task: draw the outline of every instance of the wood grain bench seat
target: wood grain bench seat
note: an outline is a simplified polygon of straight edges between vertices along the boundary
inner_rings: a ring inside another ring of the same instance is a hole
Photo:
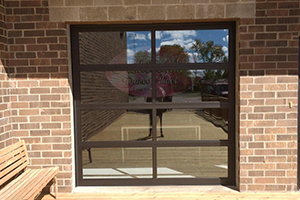
[[[50,182],[54,184],[55,196],[57,198],[57,186],[56,175],[58,174],[59,168],[55,167],[39,169],[27,169],[28,163],[29,163],[26,148],[24,141],[21,141],[17,143],[0,150],[0,199],[3,200],[10,199],[14,200],[29,199],[34,199],[42,190]]]

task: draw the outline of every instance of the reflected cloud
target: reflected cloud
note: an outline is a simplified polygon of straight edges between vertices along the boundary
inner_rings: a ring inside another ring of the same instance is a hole
[[[147,36],[148,35],[139,33],[133,32],[127,32],[127,36],[130,38],[137,40],[142,40],[146,41],[147,40]]]
[[[222,40],[225,42],[228,42],[229,40],[229,35],[228,34],[225,38],[224,36]]]

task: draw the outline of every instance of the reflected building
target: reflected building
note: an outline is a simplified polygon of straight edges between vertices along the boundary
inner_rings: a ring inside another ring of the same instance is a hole
[[[127,50],[126,34],[122,32],[86,32],[79,34],[80,65],[97,65],[107,63],[113,64],[120,63],[127,63],[127,57],[126,48]],[[81,103],[96,103],[127,102],[129,97],[128,93],[123,92],[113,86],[106,76],[106,72],[104,71],[90,72],[86,71],[80,73],[81,89]],[[87,140],[91,137],[107,127],[108,126],[122,115],[124,111],[120,110],[86,110],[81,112],[82,134],[82,139]]]

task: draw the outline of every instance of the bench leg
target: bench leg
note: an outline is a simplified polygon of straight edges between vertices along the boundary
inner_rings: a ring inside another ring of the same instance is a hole
[[[58,187],[57,179],[58,178],[54,177],[54,182],[53,183],[54,187],[55,199],[57,199]]]
[[[89,158],[89,162],[92,163],[91,149],[90,148],[86,148],[88,152]]]

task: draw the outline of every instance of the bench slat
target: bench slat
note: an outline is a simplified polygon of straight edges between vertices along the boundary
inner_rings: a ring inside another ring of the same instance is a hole
[[[18,148],[11,150],[13,151],[8,152],[4,155],[1,157],[0,158],[0,164],[1,164],[8,161],[10,158],[14,157],[14,155],[18,154],[18,153],[23,151],[24,148],[21,146],[20,147],[16,147]],[[1,171],[1,166],[0,169]]]
[[[39,184],[39,181],[35,178],[44,176],[44,171],[42,170],[31,170],[28,174],[27,178],[26,179],[22,179],[19,181],[20,185],[21,186],[16,189],[18,190],[13,189],[11,189],[16,191],[11,194],[10,193],[9,199],[22,199],[24,200],[24,197],[29,190],[32,190],[36,192],[40,192],[38,191],[33,190],[33,187],[37,184]]]
[[[7,172],[11,172],[4,177],[2,176],[3,177],[0,181],[0,185],[1,185],[17,174],[27,166],[28,162],[28,160],[26,158],[22,158],[22,159],[15,163],[5,170],[3,172],[5,175]],[[2,172],[1,173],[2,175]]]
[[[4,176],[6,175],[4,171],[6,167],[7,168],[8,167],[19,160],[25,157],[26,155],[25,151],[23,151],[16,155],[12,155],[14,156],[11,158],[10,157],[10,162],[4,162],[4,163],[0,165],[0,179]]]
[[[19,187],[20,189],[26,181],[27,179],[28,181],[33,170],[32,169],[28,169],[18,177],[12,181],[7,185],[0,191],[0,196],[7,197],[4,199],[9,199],[10,196],[18,191]],[[39,171],[35,171],[36,173]]]
[[[2,161],[0,167],[0,186],[9,180],[14,176],[20,172],[22,170],[27,167],[28,163],[28,158],[24,141],[22,140],[1,150],[0,151],[0,157]],[[20,159],[16,159],[15,155],[18,154],[18,150],[20,152],[25,152],[25,156]],[[4,162],[3,158],[9,158]]]
[[[60,168],[56,167],[55,168],[37,169],[29,169],[24,172],[24,173],[4,187],[3,190],[0,191],[0,195],[1,199],[13,200],[18,199],[33,199],[55,176],[58,172]]]
[[[36,178],[36,182],[40,183],[38,184],[36,184],[35,187],[30,190],[29,191],[24,197],[24,199],[33,199],[48,183],[55,177],[58,172],[59,168],[49,168],[45,174],[45,175],[38,178],[38,181],[36,177],[35,180]]]
[[[25,144],[23,140],[20,141],[7,147],[4,147],[6,148],[0,150],[0,157],[1,157],[13,150],[23,146],[25,146]]]

